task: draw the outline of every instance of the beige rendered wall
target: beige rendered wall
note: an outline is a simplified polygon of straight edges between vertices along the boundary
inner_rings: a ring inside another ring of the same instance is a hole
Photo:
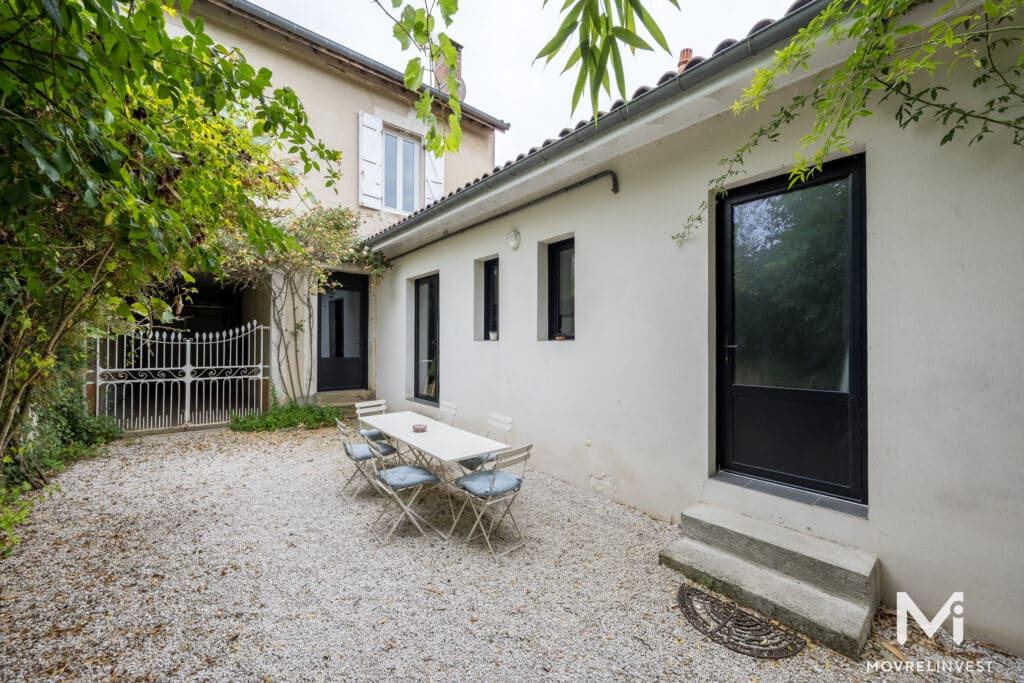
[[[714,369],[710,345],[714,335],[714,226],[710,223],[680,247],[669,238],[706,194],[707,180],[757,122],[725,114],[606,164],[620,175],[621,193],[611,194],[606,179],[399,258],[380,286],[378,392],[394,409],[427,409],[411,402],[411,279],[433,272],[440,274],[442,398],[459,404],[459,426],[483,431],[486,412],[497,411],[516,418],[515,442],[536,444],[532,466],[668,520],[698,500],[879,554],[885,601],[893,605],[896,590],[907,590],[929,615],[954,591],[965,592],[967,634],[1024,652],[1024,593],[1017,586],[1024,559],[1024,427],[1021,420],[1024,379],[1024,293],[1019,282],[1024,260],[1024,205],[1020,153],[997,135],[969,148],[964,143],[938,147],[941,130],[928,122],[900,132],[887,112],[864,121],[852,134],[856,150],[866,152],[867,192],[869,513],[866,519],[786,500],[708,479],[714,468]],[[576,237],[576,341],[538,341],[538,244],[569,233]],[[474,341],[474,260],[500,255],[500,342]],[[785,172],[799,130],[779,144],[764,147],[746,164],[752,180]],[[512,252],[504,238],[513,227],[522,233],[522,245]]]
[[[213,8],[194,5],[193,11],[202,10],[208,33],[216,40],[229,47],[237,47],[255,68],[268,67],[273,73],[272,81],[276,87],[287,86],[294,89],[307,111],[311,128],[328,146],[342,151],[342,179],[337,192],[323,186],[323,175],[314,173],[304,178],[306,187],[320,203],[330,206],[338,205],[361,209],[365,221],[361,231],[365,235],[373,234],[404,217],[399,213],[366,209],[358,206],[358,113],[364,111],[380,117],[387,126],[419,136],[425,132],[423,124],[417,120],[408,95],[371,77],[357,76],[328,65],[327,59],[313,55],[311,51],[281,40],[274,34],[226,16]],[[459,152],[445,157],[445,193],[450,192],[491,170],[494,165],[494,130],[466,120],[463,129],[463,141]],[[299,209],[303,204],[294,196],[288,204]],[[171,16],[169,23],[180,25],[180,19]]]

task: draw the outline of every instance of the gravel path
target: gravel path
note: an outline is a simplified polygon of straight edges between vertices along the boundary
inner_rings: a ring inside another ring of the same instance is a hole
[[[0,680],[84,680],[393,680],[518,681],[551,680],[838,681],[882,679],[859,664],[813,644],[798,656],[777,663],[751,659],[712,644],[686,624],[673,604],[681,575],[656,565],[657,550],[678,531],[641,513],[531,471],[517,508],[530,545],[495,563],[482,545],[426,539],[405,531],[390,546],[379,547],[366,527],[381,502],[367,493],[348,503],[337,493],[350,465],[340,457],[336,430],[253,435],[205,432],[127,440],[111,448],[109,456],[78,464],[58,478],[62,492],[40,503],[21,533],[23,541],[0,567]],[[1024,679],[1021,661],[981,650],[1003,680]],[[878,645],[882,625],[868,658],[895,659]]]

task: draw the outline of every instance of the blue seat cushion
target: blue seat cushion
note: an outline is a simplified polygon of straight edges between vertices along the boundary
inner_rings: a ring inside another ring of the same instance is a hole
[[[370,459],[373,455],[368,444],[351,444],[347,442],[344,445],[344,449],[347,455],[354,461],[359,462]]]
[[[387,469],[377,473],[378,478],[390,488],[396,491],[415,486],[438,483],[438,478],[433,474],[424,468],[416,466],[405,465]]]
[[[375,441],[373,447],[383,458],[397,453],[397,449],[393,446],[383,441]]]
[[[377,440],[385,438],[380,430],[375,428],[369,429],[360,429],[359,432],[361,436],[367,439]]]
[[[460,465],[469,470],[475,470],[485,463],[493,462],[496,458],[498,454],[496,453],[489,453],[482,456],[473,457],[460,461]]]
[[[479,472],[463,476],[455,481],[455,484],[477,497],[486,498],[515,491],[521,487],[522,479],[502,470],[494,472],[490,471]]]

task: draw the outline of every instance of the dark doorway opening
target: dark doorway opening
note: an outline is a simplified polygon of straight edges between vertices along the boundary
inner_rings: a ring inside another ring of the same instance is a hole
[[[318,342],[317,391],[364,389],[368,387],[368,301],[369,279],[366,275],[346,273],[333,273],[324,292],[318,295]]]

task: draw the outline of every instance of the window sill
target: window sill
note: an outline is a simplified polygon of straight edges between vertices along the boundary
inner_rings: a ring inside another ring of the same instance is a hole
[[[846,514],[864,519],[868,518],[868,505],[857,503],[842,499],[797,488],[728,471],[718,471],[709,478],[715,481],[733,485],[816,507]]]
[[[439,407],[439,401],[435,401],[413,396],[415,397],[407,397],[406,401],[432,407]]]

